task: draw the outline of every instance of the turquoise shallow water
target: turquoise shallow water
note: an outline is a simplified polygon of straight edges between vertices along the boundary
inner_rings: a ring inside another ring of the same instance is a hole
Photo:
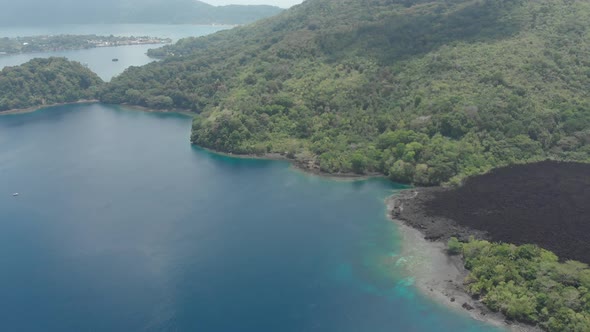
[[[496,331],[489,327],[439,305],[420,295],[397,265],[400,245],[395,225],[386,219],[383,199],[401,187],[384,180],[339,181],[303,174],[283,162],[230,158],[209,153],[189,145],[190,118],[179,115],[146,113],[97,104],[55,107],[30,114],[0,116],[0,267],[0,331],[207,331],[211,332],[316,331],[364,332],[407,331]]]

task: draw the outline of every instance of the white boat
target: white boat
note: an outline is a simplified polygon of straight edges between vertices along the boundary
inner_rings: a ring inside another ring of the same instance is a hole
[[[19,196],[19,193],[13,193],[12,196],[14,197]]]

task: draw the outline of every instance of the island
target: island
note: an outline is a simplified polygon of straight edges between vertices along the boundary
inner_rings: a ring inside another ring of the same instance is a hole
[[[0,38],[0,55],[4,55],[25,53],[48,52],[70,50],[87,49],[101,47],[109,47],[133,45],[148,45],[167,44],[173,41],[168,38],[163,38],[143,36],[136,37],[134,36],[129,37],[119,36],[75,35],[47,35],[43,36],[36,36],[9,38]]]

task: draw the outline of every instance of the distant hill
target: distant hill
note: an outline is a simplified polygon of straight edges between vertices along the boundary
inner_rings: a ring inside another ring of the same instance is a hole
[[[74,24],[81,23],[145,23],[178,24],[182,23],[197,24],[246,24],[282,12],[281,8],[263,5],[249,6],[236,5],[222,6],[213,6],[197,0],[111,0],[89,1],[53,0],[24,0],[20,1],[6,2],[0,12],[0,25]]]
[[[79,63],[56,57],[45,59],[34,59],[22,65],[13,67],[6,67],[0,71],[0,112],[15,109],[22,109],[54,104],[74,102],[87,99],[94,99],[99,88],[104,83],[97,75]]]
[[[134,104],[157,108],[175,108],[190,109],[201,114],[194,123],[192,141],[199,145],[226,152],[263,154],[268,152],[281,153],[327,172],[382,173],[397,181],[427,185],[459,181],[466,176],[482,173],[499,166],[549,158],[590,162],[590,1],[554,0],[309,0],[272,18],[247,26],[200,38],[185,39],[150,54],[166,57],[163,61],[138,68],[131,68],[110,82],[101,97],[104,102]]]

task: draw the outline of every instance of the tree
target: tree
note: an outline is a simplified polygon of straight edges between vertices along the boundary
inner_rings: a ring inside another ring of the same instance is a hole
[[[447,247],[448,245],[448,252],[452,255],[457,255],[461,253],[462,251],[462,245],[456,237],[451,237],[448,242]]]
[[[352,171],[358,174],[362,174],[365,172],[367,165],[367,161],[365,157],[362,153],[357,151],[352,155],[351,160]]]

